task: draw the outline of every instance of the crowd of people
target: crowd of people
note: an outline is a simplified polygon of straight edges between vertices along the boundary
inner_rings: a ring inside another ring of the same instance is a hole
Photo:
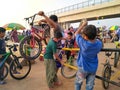
[[[77,31],[75,32],[74,37],[77,44],[80,49],[78,56],[77,63],[79,69],[76,75],[75,86],[75,90],[80,90],[84,79],[88,79],[87,80],[86,86],[87,90],[93,90],[94,83],[96,71],[97,71],[98,63],[98,59],[97,55],[100,51],[102,47],[102,42],[98,39],[96,39],[97,33],[97,28],[93,25],[87,25],[87,21],[85,18],[81,24]],[[41,25],[42,21],[43,21],[47,23],[51,26],[51,30],[53,35],[51,35],[51,38],[46,48],[46,51],[44,55],[44,60],[46,68],[46,78],[49,89],[50,90],[54,90],[54,85],[61,85],[61,83],[58,78],[57,75],[57,70],[56,63],[54,59],[55,59],[62,64],[65,63],[58,57],[57,46],[57,42],[60,40],[64,39],[62,34],[63,32],[63,30],[58,23],[58,19],[56,15],[52,15],[49,17],[48,17],[44,14],[45,13],[41,11],[37,14],[44,17],[44,20],[42,20],[39,22]],[[68,36],[69,37],[73,36],[72,35],[69,31]]]
[[[98,54],[102,48],[103,46],[103,45],[102,41],[104,41],[105,43],[104,35],[105,37],[104,32],[102,39],[99,35],[98,30],[95,25],[88,25],[88,23],[86,19],[83,19],[80,24],[80,25],[76,31],[71,27],[69,28],[67,33],[64,33],[64,29],[60,26],[58,22],[58,18],[56,15],[52,15],[49,17],[46,16],[43,11],[41,11],[37,13],[45,19],[40,20],[38,24],[47,23],[50,27],[50,38],[49,38],[45,53],[44,54],[44,61],[46,69],[46,79],[49,90],[54,90],[54,85],[59,86],[62,84],[57,75],[58,67],[57,69],[56,60],[62,65],[64,63],[63,59],[62,61],[58,54],[59,50],[57,49],[59,45],[58,43],[60,40],[62,47],[66,47],[69,48],[74,47],[75,44],[75,42],[80,49],[80,51],[78,52],[77,63],[78,69],[75,80],[75,90],[81,90],[81,87],[84,79],[86,79],[86,90],[92,90],[94,89],[95,77],[98,66]],[[2,41],[5,34],[3,31],[4,28],[1,27],[0,30],[0,63],[2,59],[2,55],[5,48]],[[15,30],[13,30],[10,35],[11,35],[11,40],[15,42],[19,42],[18,39],[17,31]],[[116,31],[118,32],[111,32],[115,34],[113,35],[112,36],[110,41],[113,41],[113,39],[117,34],[120,38],[120,30]],[[2,74],[3,70],[1,68],[0,71],[0,84],[4,84],[2,78]],[[67,59],[68,59],[71,54],[71,51],[67,51],[65,52]],[[30,35],[30,32],[24,32],[23,30],[23,35]],[[109,33],[106,34],[110,35]],[[97,36],[98,38],[96,38]],[[100,39],[98,39],[99,37]],[[101,38],[102,40],[100,40]]]

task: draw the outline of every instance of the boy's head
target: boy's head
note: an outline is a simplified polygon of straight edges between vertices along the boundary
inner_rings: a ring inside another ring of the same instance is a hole
[[[73,33],[72,32],[68,32],[67,35],[67,36],[68,39],[72,39],[73,35]]]
[[[5,35],[6,29],[2,27],[0,27],[0,38],[3,38]]]
[[[51,15],[49,18],[55,22],[58,22],[58,17],[55,15]]]
[[[97,30],[95,26],[93,25],[89,25],[85,26],[85,27],[82,32],[83,36],[84,39],[89,40],[94,40],[96,38],[97,34]]]
[[[58,38],[56,39],[61,40],[63,36],[61,32],[56,32],[54,36],[54,38]]]

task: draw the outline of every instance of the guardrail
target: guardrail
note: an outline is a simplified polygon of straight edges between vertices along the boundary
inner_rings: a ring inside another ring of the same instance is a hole
[[[45,14],[49,15],[48,16],[52,14],[57,14],[70,11],[72,10],[76,10],[82,8],[92,6],[99,4],[101,4],[112,1],[114,0],[89,0],[87,1],[86,1],[76,4],[69,6],[59,9],[52,11],[51,11]]]

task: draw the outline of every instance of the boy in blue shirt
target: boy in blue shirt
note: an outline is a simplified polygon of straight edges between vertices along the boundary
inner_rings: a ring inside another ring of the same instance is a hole
[[[100,51],[102,47],[102,42],[98,39],[96,39],[97,34],[97,30],[95,26],[93,25],[87,25],[87,21],[85,20],[84,20],[78,29],[75,33],[76,41],[78,45],[78,46],[80,49],[78,56],[77,63],[79,69],[78,70],[76,75],[75,86],[75,90],[81,90],[81,87],[84,79],[86,79],[86,90],[93,90],[95,77],[98,66],[98,57],[97,55]]]

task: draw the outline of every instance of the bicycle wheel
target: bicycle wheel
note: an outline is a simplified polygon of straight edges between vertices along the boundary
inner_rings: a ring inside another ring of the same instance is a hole
[[[20,80],[25,78],[26,77],[27,77],[31,70],[31,64],[29,60],[27,60],[22,57],[15,57],[13,61],[11,62],[10,67],[10,73],[11,77],[13,77],[15,79]]]
[[[21,56],[22,56],[27,59],[32,60],[37,58],[40,54],[42,50],[42,45],[40,40],[38,40],[35,36],[33,39],[33,36],[28,36],[24,38],[20,43],[19,51],[20,51]]]
[[[8,68],[6,64],[5,63],[3,70],[4,70],[3,73],[2,78],[3,80],[7,77],[8,73]]]
[[[115,52],[114,59],[114,67],[118,67],[117,66],[119,59],[120,52]]]
[[[71,67],[64,65],[61,67],[61,73],[63,77],[67,78],[67,79],[70,79],[75,77],[77,71],[74,68],[71,68]],[[76,66],[77,64],[76,64],[76,60],[72,56],[69,57],[73,60],[70,60],[70,61],[73,61],[70,63],[70,62],[67,62],[68,65],[73,66],[73,67]],[[69,60],[68,60],[69,61]]]
[[[108,80],[110,80],[111,74],[111,66],[107,64],[104,66],[104,68],[102,73],[102,77]],[[102,80],[102,84],[104,88],[104,89],[108,89],[109,85],[109,82]]]

